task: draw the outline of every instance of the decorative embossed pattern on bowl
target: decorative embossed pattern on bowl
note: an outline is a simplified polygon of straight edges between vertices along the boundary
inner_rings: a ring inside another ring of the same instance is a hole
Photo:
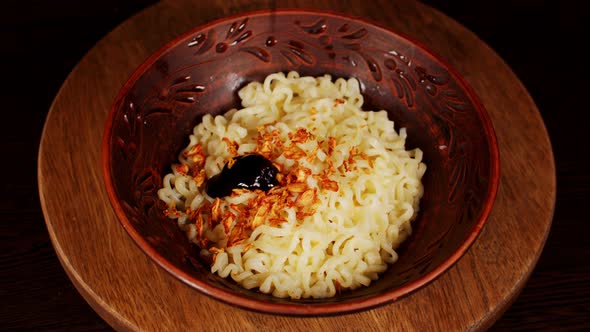
[[[363,309],[395,300],[432,281],[460,258],[479,234],[490,212],[497,189],[499,174],[498,150],[493,129],[484,109],[462,78],[439,58],[407,38],[372,23],[332,13],[295,10],[278,10],[273,18],[269,12],[255,12],[216,21],[188,32],[166,45],[141,65],[124,86],[115,101],[107,122],[103,146],[103,161],[105,181],[112,204],[123,226],[142,250],[163,268],[189,285],[215,298],[247,308],[269,312],[301,315],[330,314]],[[402,245],[399,261],[368,287],[342,293],[334,298],[297,300],[280,299],[241,287],[231,281],[209,273],[209,264],[200,260],[197,249],[190,244],[175,223],[163,215],[164,206],[156,194],[164,175],[188,141],[188,135],[205,113],[221,114],[233,107],[239,107],[237,91],[250,81],[261,80],[271,72],[296,70],[303,75],[319,76],[327,73],[335,77],[356,77],[361,83],[366,109],[375,110],[385,109],[398,128],[406,127],[408,131],[408,148],[421,147],[428,170],[423,180],[425,192],[412,237]]]

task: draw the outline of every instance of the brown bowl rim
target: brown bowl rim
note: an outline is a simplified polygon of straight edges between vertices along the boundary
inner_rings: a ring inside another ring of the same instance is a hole
[[[498,191],[500,175],[500,164],[497,140],[489,115],[476,93],[463,77],[443,59],[420,42],[383,24],[364,18],[327,10],[292,8],[281,8],[279,9],[267,9],[244,12],[216,19],[195,27],[179,35],[161,47],[141,63],[120,89],[109,111],[106,121],[102,144],[102,160],[103,178],[111,204],[122,226],[138,247],[159,266],[186,284],[209,296],[226,303],[261,312],[302,316],[339,314],[362,310],[393,302],[421,288],[439,277],[457,262],[467,251],[481,232],[491,212]],[[116,105],[124,98],[135,83],[152,64],[161,56],[195,33],[223,22],[247,17],[268,15],[273,13],[279,15],[283,13],[295,13],[320,15],[356,21],[373,26],[392,34],[421,49],[424,54],[441,64],[466,92],[482,122],[489,145],[490,167],[490,183],[482,210],[471,232],[457,250],[438,266],[424,276],[397,289],[368,298],[339,303],[316,304],[304,305],[297,303],[276,303],[240,296],[197,279],[186,273],[161,256],[134,228],[123,210],[116,195],[109,162],[111,153],[109,139],[113,126],[113,115],[116,110]]]

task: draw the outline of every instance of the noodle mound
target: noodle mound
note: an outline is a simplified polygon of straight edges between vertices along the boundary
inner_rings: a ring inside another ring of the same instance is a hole
[[[179,157],[180,163],[172,166],[172,173],[166,175],[158,195],[168,206],[166,212],[201,250],[201,255],[212,262],[211,271],[224,278],[228,276],[247,289],[258,288],[261,292],[294,299],[331,297],[341,290],[367,286],[399,258],[395,250],[411,233],[411,221],[415,218],[423,191],[421,179],[426,169],[420,149],[405,150],[406,132],[403,128],[396,132],[385,111],[362,111],[363,97],[357,80],[339,78],[333,83],[329,75],[318,77],[300,77],[297,72],[271,74],[262,82],[252,82],[239,91],[243,107],[218,116],[205,115],[190,136],[190,142]],[[254,153],[264,156],[277,167],[279,185],[266,192],[259,190],[234,189],[231,195],[221,198],[211,198],[206,191],[207,180],[220,173],[226,163],[232,165],[233,157]]]

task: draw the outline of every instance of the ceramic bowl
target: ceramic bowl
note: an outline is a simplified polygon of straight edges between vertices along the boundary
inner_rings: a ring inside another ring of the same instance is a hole
[[[298,315],[334,314],[364,309],[391,302],[428,284],[447,270],[465,253],[481,231],[492,208],[499,180],[498,150],[494,132],[486,111],[464,79],[440,58],[409,38],[365,20],[324,12],[297,10],[255,12],[221,19],[196,28],[171,41],[142,63],[121,89],[114,102],[106,124],[103,145],[103,165],[106,188],[113,207],[122,225],[138,246],[156,263],[181,281],[216,299],[246,308],[264,312]],[[188,144],[188,135],[205,113],[220,114],[239,105],[238,90],[250,81],[260,81],[270,73],[295,70],[302,75],[358,78],[365,100],[364,109],[375,110],[385,109],[397,128],[406,127],[408,133],[407,148],[418,147],[423,150],[427,171],[423,179],[424,193],[412,235],[399,250],[399,260],[368,287],[343,292],[332,298],[295,300],[277,298],[252,290],[246,290],[231,280],[212,274],[209,265],[200,259],[197,248],[189,243],[183,232],[163,214],[164,206],[157,196],[163,177],[177,159],[180,150]]]

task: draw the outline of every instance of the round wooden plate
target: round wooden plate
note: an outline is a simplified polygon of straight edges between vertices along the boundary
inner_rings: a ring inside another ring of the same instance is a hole
[[[325,330],[355,329],[419,331],[426,330],[475,330],[487,328],[507,309],[524,285],[537,261],[550,228],[556,194],[555,171],[550,142],[537,108],[524,87],[503,60],[473,34],[436,10],[413,1],[383,1],[378,5],[367,1],[352,5],[335,0],[313,1],[203,1],[177,0],[158,4],[129,19],[97,44],[82,60],[69,76],[56,97],[46,121],[39,153],[38,178],[41,201],[49,233],[58,256],[72,281],[91,306],[114,328],[122,330],[254,330],[263,329],[298,330],[314,328]],[[101,142],[107,112],[120,87],[138,65],[168,40],[193,27],[223,16],[256,9],[271,7],[313,7],[369,18],[416,39],[441,56],[463,75],[479,96],[489,113],[496,131],[500,150],[502,177],[494,209],[483,232],[464,257],[453,267],[430,285],[399,301],[370,310],[339,316],[301,318],[258,313],[234,307],[205,296],[176,279],[148,259],[121,227],[111,207],[103,183],[101,168]]]

